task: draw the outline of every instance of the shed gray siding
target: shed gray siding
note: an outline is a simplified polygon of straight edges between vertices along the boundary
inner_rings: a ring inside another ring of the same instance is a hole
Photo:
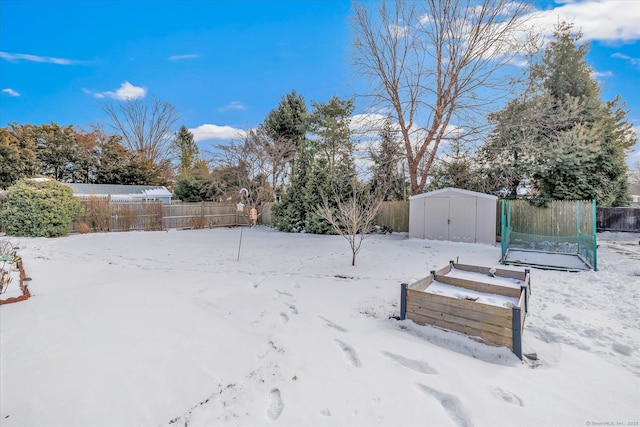
[[[496,225],[497,197],[491,195],[453,188],[448,188],[410,197],[409,237],[435,240],[445,240],[494,245],[496,240]]]

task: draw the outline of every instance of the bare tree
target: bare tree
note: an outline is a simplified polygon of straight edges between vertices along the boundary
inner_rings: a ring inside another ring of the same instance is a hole
[[[529,9],[525,4],[507,0],[405,0],[382,1],[374,7],[371,2],[355,3],[352,24],[354,32],[354,62],[360,74],[368,78],[374,86],[369,95],[373,105],[390,113],[399,126],[406,153],[412,195],[422,192],[440,144],[448,138],[448,131],[453,127],[464,127],[467,132],[477,129],[473,123],[495,102],[500,86],[506,88],[507,78],[498,71],[517,55],[535,48],[536,44],[525,17]]]
[[[268,168],[263,172],[271,179],[272,200],[275,201],[277,191],[284,186],[286,175],[286,166],[296,157],[296,141],[290,138],[280,137],[274,140],[265,129],[264,126],[259,126],[257,129],[249,131],[247,136],[255,146],[255,150],[261,153],[260,155],[265,160],[264,165]]]
[[[379,210],[382,202],[378,199],[357,191],[354,184],[354,189],[350,198],[346,200],[340,195],[335,195],[336,208],[332,207],[327,197],[323,195],[323,203],[316,208],[316,214],[328,221],[335,232],[345,238],[349,243],[352,253],[352,266],[355,266],[356,257],[361,248],[363,240],[369,235],[371,225]]]
[[[168,145],[173,135],[172,127],[179,118],[177,111],[172,104],[152,97],[148,102],[140,99],[130,99],[116,106],[109,104],[103,104],[103,110],[111,121],[110,126],[122,136],[123,145],[128,149],[137,153],[145,158],[157,163],[165,157]]]
[[[270,159],[264,148],[254,136],[253,131],[249,131],[226,144],[217,144],[215,153],[211,153],[211,163],[213,172],[222,171],[229,191],[236,193],[242,188],[248,189],[253,203],[259,204],[273,200],[273,190],[268,179],[271,172]],[[212,173],[212,178],[219,174]]]

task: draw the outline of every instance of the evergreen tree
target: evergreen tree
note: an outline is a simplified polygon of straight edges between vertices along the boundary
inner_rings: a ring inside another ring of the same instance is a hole
[[[496,125],[487,143],[480,151],[488,181],[497,184],[493,189],[493,193],[516,197],[520,187],[529,187],[531,197],[541,202],[553,199],[567,199],[574,200],[595,198],[600,206],[625,206],[628,202],[625,153],[636,141],[619,98],[603,103],[600,99],[600,87],[591,77],[592,71],[586,61],[588,44],[578,45],[581,34],[571,35],[572,24],[560,23],[556,28],[553,39],[546,49],[541,60],[531,67],[531,84],[520,97],[510,102],[505,109],[491,117]]]
[[[74,129],[76,145],[75,158],[73,163],[70,168],[72,182],[89,183],[93,183],[95,179],[95,174],[98,167],[98,146],[100,138],[100,134],[96,131],[90,132],[86,132],[82,130]]]
[[[446,150],[446,156],[442,157],[434,167],[432,177],[427,187],[427,191],[431,191],[449,187],[454,188],[464,189],[472,191],[483,191],[484,189],[480,181],[480,177],[476,170],[474,159],[471,157],[470,150],[461,142],[459,138],[454,138],[450,142]]]
[[[0,128],[0,189],[4,189],[8,188],[17,182],[21,178],[31,177],[34,173],[35,155],[32,140],[27,138],[19,138],[15,133],[15,129],[19,126],[14,123],[10,128]]]
[[[374,163],[372,169],[372,176],[370,182],[370,187],[372,192],[380,196],[381,200],[391,201],[404,199],[407,187],[404,174],[399,171],[398,167],[404,156],[402,142],[393,126],[391,119],[387,118],[384,122],[382,128],[379,133],[380,142],[377,148],[370,148],[369,152],[371,159]]]
[[[113,135],[99,142],[98,147],[98,166],[95,175],[95,183],[100,184],[121,184],[126,173],[131,153],[120,143],[121,137]]]
[[[37,125],[27,124],[23,125],[11,124],[11,131],[21,144],[32,150],[35,157],[33,168],[34,173],[50,177],[62,182],[73,182],[73,176],[72,167],[76,159],[77,151],[76,135],[72,126],[61,126],[54,122],[49,124]]]
[[[315,137],[313,140],[318,155],[326,159],[326,165],[330,172],[331,176],[337,168],[339,163],[344,162],[349,162],[349,158],[353,152],[353,143],[351,139],[350,123],[350,119],[353,113],[354,105],[353,100],[343,100],[334,95],[327,103],[317,102],[312,102],[314,109],[313,113],[309,116],[309,130]]]
[[[178,176],[192,171],[199,157],[199,149],[194,140],[193,135],[183,124],[176,133],[172,142],[170,149],[171,153],[178,159]]]
[[[308,207],[304,194],[314,160],[314,154],[311,147],[309,147],[309,141],[305,140],[298,148],[298,159],[294,167],[295,172],[291,179],[290,185],[283,194],[280,201],[274,207],[272,211],[273,224],[281,231],[290,232],[301,232],[305,230],[305,224]]]
[[[263,125],[263,129],[265,133],[269,138],[271,146],[267,148],[273,153],[279,153],[284,159],[288,159],[290,167],[290,173],[294,174],[295,161],[303,147],[307,129],[307,107],[303,97],[299,95],[294,90],[282,97],[276,109],[270,111],[265,120]]]
[[[355,164],[353,158],[353,145],[349,128],[349,120],[353,111],[353,102],[334,97],[327,103],[314,103],[314,111],[309,115],[308,129],[313,132],[312,136],[301,143],[298,147],[298,158],[294,166],[294,173],[289,186],[279,202],[273,209],[273,223],[281,230],[291,232],[302,232],[323,233],[332,232],[330,225],[316,213],[316,208],[325,196],[334,201],[334,195],[352,194],[351,182],[355,179]]]

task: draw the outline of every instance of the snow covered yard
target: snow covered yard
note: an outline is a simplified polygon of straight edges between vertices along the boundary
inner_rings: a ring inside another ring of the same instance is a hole
[[[508,349],[484,346],[462,335],[391,318],[397,315],[401,282],[413,282],[459,257],[460,263],[499,267],[500,249],[481,245],[408,239],[402,234],[370,236],[352,268],[349,249],[342,237],[281,233],[268,228],[244,229],[240,261],[236,261],[240,229],[225,229],[76,235],[57,239],[21,238],[20,251],[30,281],[31,299],[0,307],[0,426],[209,426],[213,425],[350,426],[534,426],[637,425],[640,420],[640,250],[638,234],[599,234],[599,271],[575,273],[533,270],[530,312],[524,327],[523,352],[537,354],[539,360],[521,362]]]

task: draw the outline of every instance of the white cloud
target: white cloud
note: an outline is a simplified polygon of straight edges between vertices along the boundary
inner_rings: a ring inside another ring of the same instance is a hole
[[[22,60],[34,62],[45,63],[50,63],[60,65],[70,65],[79,64],[83,63],[83,61],[61,58],[42,56],[33,55],[29,54],[22,54],[20,53],[14,54],[6,52],[0,52],[0,58],[13,62]]]
[[[553,9],[536,12],[531,15],[542,27],[544,32],[549,35],[553,32],[554,25],[560,20],[575,23],[575,30],[582,30],[584,40],[616,41],[629,42],[640,39],[640,9],[634,1],[620,0],[571,0]]]
[[[591,73],[591,77],[595,79],[602,79],[607,78],[613,76],[613,72],[609,71],[600,72],[595,70]]]
[[[622,59],[628,62],[632,65],[639,69],[640,69],[640,58],[636,58],[628,56],[618,52],[615,53],[611,55],[612,57]]]
[[[407,26],[400,26],[392,24],[393,25],[389,25],[389,32],[396,37],[401,38],[406,37],[408,33],[409,29]]]
[[[240,129],[225,125],[221,126],[213,124],[203,124],[195,128],[190,128],[189,130],[193,135],[195,143],[196,142],[215,139],[229,139],[240,138],[247,134],[245,130]]]
[[[365,113],[363,114],[357,114],[351,117],[350,126],[351,133],[355,136],[361,136],[377,138],[382,128],[387,116],[379,113]]]
[[[14,90],[10,88],[6,88],[2,89],[3,94],[4,93],[7,93],[8,95],[13,97],[17,97],[21,96],[21,94]]]
[[[200,57],[200,55],[198,54],[181,54],[177,55],[173,55],[168,58],[171,61],[183,60],[190,59],[196,59]]]
[[[83,92],[91,95],[99,99],[105,98],[109,98],[117,100],[123,100],[136,99],[145,97],[147,90],[143,87],[138,87],[133,85],[127,81],[124,81],[121,85],[116,91],[94,92],[88,89],[82,88]]]
[[[247,108],[246,106],[239,101],[233,101],[231,102],[225,106],[218,109],[219,112],[223,112],[231,110],[246,110]]]

